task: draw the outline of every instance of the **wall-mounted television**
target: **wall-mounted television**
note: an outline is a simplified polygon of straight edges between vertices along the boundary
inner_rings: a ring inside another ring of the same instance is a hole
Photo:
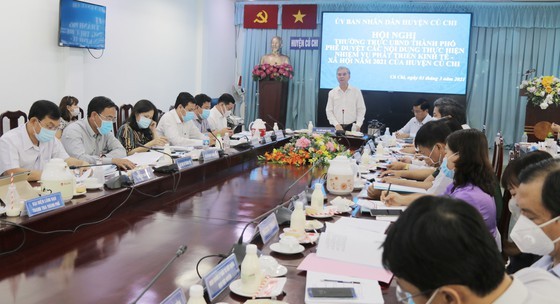
[[[74,0],[60,0],[59,27],[59,46],[63,46],[83,48],[94,49],[105,49],[105,36],[106,14],[106,7],[100,5]]]
[[[339,66],[347,66],[351,72],[351,83],[362,90],[388,92],[406,92],[462,95],[466,94],[470,34],[472,14],[468,13],[388,13],[366,12],[323,12],[322,19],[321,59],[320,88],[329,89],[338,86],[336,71]]]

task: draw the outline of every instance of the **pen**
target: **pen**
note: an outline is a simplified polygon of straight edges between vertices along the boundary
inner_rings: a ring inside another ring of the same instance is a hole
[[[391,187],[392,184],[390,183],[386,192],[386,195],[390,195],[389,194]]]
[[[355,284],[361,284],[361,282],[357,281],[347,281],[335,280],[327,279],[323,279],[322,282],[329,282],[338,283]]]

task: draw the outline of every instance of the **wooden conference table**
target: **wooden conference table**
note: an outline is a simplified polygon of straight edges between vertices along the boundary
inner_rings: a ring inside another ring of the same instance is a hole
[[[152,278],[175,254],[180,245],[188,245],[186,253],[179,257],[143,297],[138,303],[158,303],[179,286],[187,293],[189,287],[199,281],[195,268],[200,258],[210,254],[228,254],[232,244],[236,242],[245,224],[278,204],[290,184],[304,173],[308,168],[257,163],[256,156],[285,142],[264,145],[245,152],[229,151],[230,156],[204,164],[196,164],[176,176],[162,175],[153,180],[137,185],[135,189],[101,190],[74,199],[62,209],[28,219],[17,219],[20,224],[43,232],[73,228],[82,223],[101,220],[122,203],[127,200],[110,218],[100,223],[82,227],[74,233],[62,232],[44,235],[27,230],[22,248],[13,253],[0,256],[0,293],[3,303],[129,303],[135,299]],[[288,268],[288,279],[281,299],[291,304],[304,302],[305,273],[295,269],[305,255],[316,249],[308,245],[304,254],[293,256],[272,255]],[[3,223],[0,227],[0,252],[12,250],[21,245],[24,235],[20,229]],[[226,290],[215,302],[242,303],[247,300]],[[287,198],[304,190],[314,176],[305,176],[288,192]],[[219,262],[215,257],[202,261],[199,270],[203,275]],[[173,188],[174,181],[179,184],[175,192],[165,193],[158,197],[149,197]],[[388,304],[394,301],[394,289],[385,295]],[[249,240],[255,230],[252,226],[245,232],[245,241]],[[269,255],[270,251],[266,246],[263,251]]]

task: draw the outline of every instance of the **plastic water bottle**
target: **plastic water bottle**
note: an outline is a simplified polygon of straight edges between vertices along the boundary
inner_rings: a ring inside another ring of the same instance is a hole
[[[279,130],[278,124],[275,122],[273,126],[273,131],[275,132]]]
[[[241,265],[241,275],[242,289],[244,293],[251,294],[255,294],[258,290],[260,286],[262,279],[262,275],[260,267],[260,262],[257,256],[257,247],[253,244],[249,244],[246,248],[246,253]]]
[[[192,285],[189,290],[189,299],[186,304],[207,304],[207,303],[204,298],[204,291],[202,286],[197,284],[196,285]]]
[[[528,142],[528,137],[526,132],[524,132],[521,138],[521,142],[525,143]]]
[[[203,150],[207,150],[209,147],[210,141],[208,136],[206,135],[205,135],[202,141],[203,146]]]
[[[221,135],[217,135],[216,138],[215,147],[221,149],[223,149],[223,143]]]
[[[388,127],[386,127],[384,135],[387,139],[388,138],[391,136],[390,128]]]
[[[313,125],[312,121],[309,121],[308,126],[308,132],[310,135],[313,131]]]
[[[229,133],[225,133],[223,138],[222,139],[223,149],[226,150],[224,149],[229,149],[231,147],[230,138],[228,134]]]

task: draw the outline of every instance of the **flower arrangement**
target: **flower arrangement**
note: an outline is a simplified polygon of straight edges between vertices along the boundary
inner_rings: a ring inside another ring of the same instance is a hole
[[[299,166],[310,164],[318,162],[321,164],[327,164],[328,160],[332,159],[338,155],[348,153],[345,147],[337,142],[329,133],[323,135],[319,134],[311,134],[313,135],[304,134],[293,137],[290,142],[279,148],[275,149],[272,152],[268,152],[261,156],[259,156],[259,160],[278,164],[294,165]]]
[[[560,79],[553,76],[540,76],[542,77],[537,77],[530,80],[523,80],[520,86],[520,89],[526,89],[527,92],[528,102],[535,106],[539,106],[543,110],[547,109],[549,105],[554,104],[557,106],[560,105]]]
[[[253,68],[252,75],[254,81],[263,80],[270,80],[287,81],[293,78],[294,71],[292,66],[288,63],[284,63],[279,65],[273,65],[265,63],[266,64],[261,64],[257,65]]]

